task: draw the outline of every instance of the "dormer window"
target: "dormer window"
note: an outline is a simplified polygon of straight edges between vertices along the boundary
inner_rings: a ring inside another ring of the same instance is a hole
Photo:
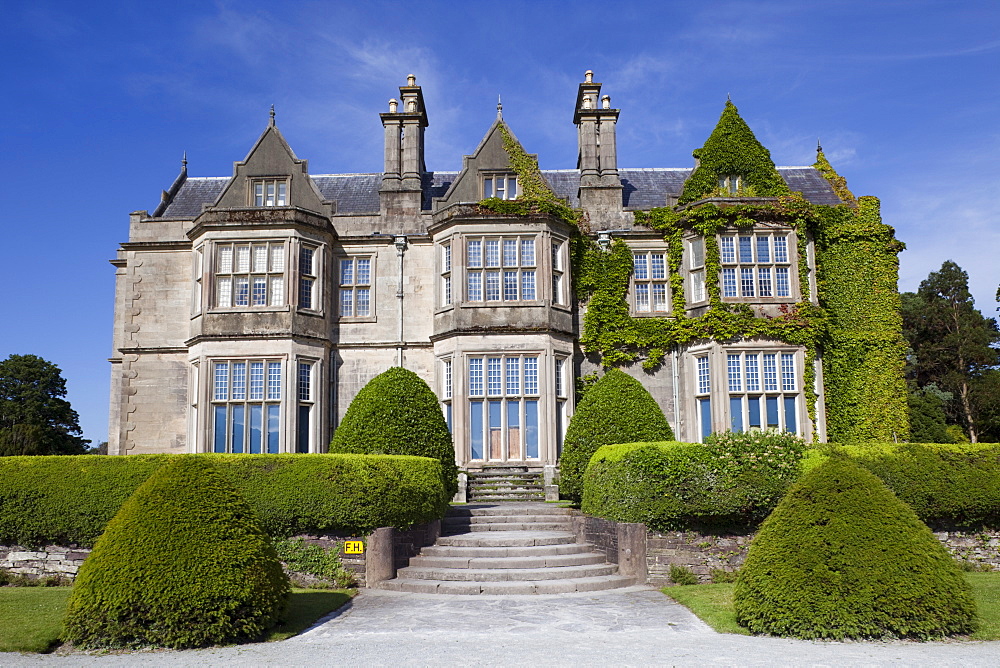
[[[719,178],[719,188],[722,193],[736,196],[742,187],[742,179],[740,176],[732,175],[727,175]]]
[[[288,183],[286,179],[255,179],[251,181],[252,205],[256,207],[265,207],[286,206],[288,202],[287,192],[288,190]]]
[[[518,195],[517,178],[515,175],[503,174],[486,175],[483,180],[483,198],[495,197],[499,199],[508,200],[516,199]]]

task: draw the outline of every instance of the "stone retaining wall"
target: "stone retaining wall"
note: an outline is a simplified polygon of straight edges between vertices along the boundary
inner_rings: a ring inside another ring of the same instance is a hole
[[[73,579],[84,560],[90,552],[90,548],[67,547],[52,545],[38,547],[8,546],[0,545],[0,569],[18,575],[23,575],[33,579],[38,579],[55,576]]]

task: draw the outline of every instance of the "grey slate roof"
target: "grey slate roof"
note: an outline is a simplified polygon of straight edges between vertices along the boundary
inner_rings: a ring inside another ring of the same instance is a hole
[[[623,205],[630,209],[646,209],[665,205],[667,196],[680,194],[691,169],[679,168],[619,169],[620,178],[623,185]],[[376,214],[380,211],[378,190],[381,183],[381,173],[363,174],[315,175],[311,176],[324,198],[337,202],[337,214]],[[174,219],[194,218],[200,214],[204,203],[214,203],[229,179],[225,177],[188,177],[160,217]],[[841,203],[827,180],[813,167],[777,167],[792,191],[802,192],[806,199],[815,204],[834,205]],[[541,170],[557,196],[566,199],[570,206],[578,206],[579,170]],[[423,208],[430,211],[433,198],[443,196],[459,172],[431,172],[423,176]]]

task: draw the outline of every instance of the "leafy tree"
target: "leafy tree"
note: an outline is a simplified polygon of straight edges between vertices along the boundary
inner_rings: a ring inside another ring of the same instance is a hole
[[[579,404],[567,428],[560,463],[560,495],[579,503],[583,494],[583,477],[592,456],[601,446],[621,443],[673,441],[674,435],[660,407],[641,383],[619,369],[611,369],[587,391],[585,397]]]
[[[952,394],[947,392],[941,392],[933,383],[923,388],[911,388],[908,397],[908,405],[911,431],[910,436],[910,443],[951,443],[955,440],[949,432],[944,409],[944,403],[952,398]]]
[[[78,415],[64,398],[67,392],[59,367],[35,355],[11,355],[0,363],[0,455],[30,455],[81,454],[85,452],[88,441],[80,437],[81,431],[78,420]]]
[[[964,426],[971,442],[978,442],[982,431],[990,429],[990,425],[983,424],[982,397],[973,396],[983,376],[1000,362],[1000,353],[995,346],[1000,342],[1000,332],[995,321],[985,317],[975,308],[974,301],[968,289],[968,274],[953,262],[945,261],[939,271],[930,273],[916,292],[903,294],[902,309],[905,335],[913,352],[910,368],[911,376],[921,388],[933,382],[944,391],[953,393],[954,399],[946,404],[945,408],[950,417]]]

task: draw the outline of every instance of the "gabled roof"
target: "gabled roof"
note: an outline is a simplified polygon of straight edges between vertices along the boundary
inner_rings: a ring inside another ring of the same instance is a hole
[[[666,205],[667,196],[678,197],[682,190],[684,181],[691,172],[690,168],[641,168],[618,170],[623,187],[623,207],[630,209],[647,209]],[[382,173],[310,175],[325,200],[335,201],[337,213],[343,215],[373,215],[379,212],[379,191]],[[188,177],[166,208],[157,217],[172,219],[193,219],[201,213],[203,203],[213,204],[228,181],[228,177]],[[829,182],[813,167],[777,167],[778,171],[791,190],[801,192],[811,203],[834,206],[841,203]],[[565,199],[570,206],[578,206],[579,169],[542,170],[542,174],[551,186],[558,197]],[[425,173],[423,187],[423,209],[430,210],[432,198],[443,196],[460,172],[447,171]]]

